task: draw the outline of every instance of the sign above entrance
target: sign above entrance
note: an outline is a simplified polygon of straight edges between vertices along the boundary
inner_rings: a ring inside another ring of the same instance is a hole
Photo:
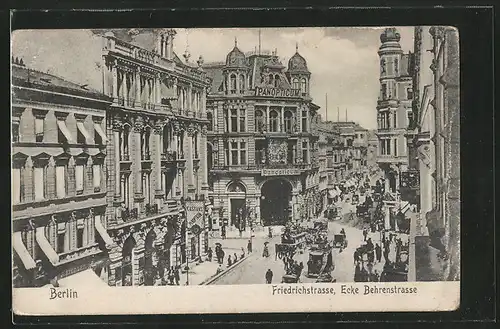
[[[199,234],[204,227],[204,214],[205,210],[204,205],[204,201],[186,201],[185,206],[187,221],[187,227],[194,235]]]
[[[281,88],[265,87],[256,87],[255,90],[255,96],[281,97],[290,98],[294,97],[295,98],[300,97],[300,89],[285,89]]]
[[[261,171],[261,175],[264,176],[283,176],[296,175],[300,175],[300,169],[288,168],[286,169],[262,169]]]

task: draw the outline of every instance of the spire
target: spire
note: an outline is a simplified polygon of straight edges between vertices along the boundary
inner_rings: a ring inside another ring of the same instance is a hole
[[[236,49],[237,47],[237,37],[235,37],[234,45]]]
[[[345,110],[345,120],[347,123],[348,120],[347,107]]]
[[[296,42],[296,51],[298,54],[298,42]]]

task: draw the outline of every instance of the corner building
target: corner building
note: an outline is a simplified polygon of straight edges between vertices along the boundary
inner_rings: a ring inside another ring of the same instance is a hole
[[[400,33],[394,28],[387,28],[380,36],[381,45],[378,52],[380,59],[380,92],[377,104],[377,120],[378,124],[377,137],[379,142],[377,163],[384,172],[386,185],[385,190],[394,194],[398,193],[401,173],[407,170],[408,165],[407,146],[405,134],[413,115],[412,108],[413,91],[412,87],[413,53],[404,54],[400,44]]]
[[[191,63],[187,54],[183,63],[173,51],[173,43],[176,32],[171,30],[155,31],[148,45],[143,36],[144,47],[119,40],[110,31],[105,35],[103,51],[103,72],[105,93],[113,99],[106,125],[108,137],[111,142],[108,147],[108,210],[106,214],[108,232],[117,244],[110,253],[109,286],[152,285],[163,284],[166,272],[171,266],[184,265],[205,253],[208,245],[207,225],[200,223],[201,231],[192,234],[191,225],[186,219],[185,202],[197,200],[205,207],[208,193],[206,155],[206,130],[205,97],[209,81],[201,68],[202,58],[195,63]]]
[[[317,145],[318,137],[314,130],[319,107],[312,102],[309,91],[311,75],[305,59],[297,52],[290,58],[287,69],[279,60],[276,52],[252,53],[244,54],[238,47],[235,40],[235,46],[228,54],[225,62],[206,64],[205,69],[212,79],[212,87],[207,99],[207,114],[209,121],[207,152],[210,169],[210,194],[213,198],[215,213],[212,224],[214,230],[220,229],[220,225],[226,225],[231,229],[243,231],[249,226],[283,225],[289,222],[313,217],[321,211],[321,198],[318,192],[319,179],[317,155]]]
[[[105,230],[106,198],[106,150],[108,141],[105,132],[105,119],[111,100],[99,92],[66,80],[60,77],[25,67],[20,60],[15,59],[11,66],[12,82],[12,166],[11,170],[12,204],[13,287],[36,287],[51,286],[68,287],[79,285],[82,281],[97,287],[106,285],[105,266],[113,241]]]

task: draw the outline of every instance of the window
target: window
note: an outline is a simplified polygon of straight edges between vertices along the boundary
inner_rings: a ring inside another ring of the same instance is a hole
[[[150,127],[146,127],[141,133],[141,160],[150,160],[150,141],[151,129]]]
[[[12,142],[17,143],[15,142],[19,142],[19,124],[17,123],[13,123],[12,126]]]
[[[230,154],[229,143],[226,141],[223,142],[225,153],[225,165],[230,165]]]
[[[238,120],[237,115],[237,110],[233,109],[231,111],[231,132],[235,132],[239,131],[236,129],[238,128],[237,123]]]
[[[245,165],[246,163],[246,143],[244,142],[240,142],[240,163],[241,165]]]
[[[264,121],[263,112],[260,110],[256,110],[255,113],[255,123],[256,131],[259,132],[263,132],[264,130]]]
[[[411,127],[412,125],[413,127],[413,113],[412,111],[408,111],[407,114],[407,126]]]
[[[126,208],[129,208],[130,204],[130,193],[129,188],[130,184],[129,183],[130,173],[121,173],[120,178],[120,192],[124,203]]]
[[[66,166],[60,164],[56,166],[56,194],[57,198],[63,198],[65,197],[67,192],[66,175]]]
[[[305,78],[301,79],[301,92],[304,94],[308,93],[307,92],[307,82]]]
[[[130,127],[129,125],[125,125],[124,124],[123,129],[120,133],[120,142],[119,140],[120,146],[120,160],[123,161],[128,161],[129,159],[129,147],[130,131]]]
[[[406,91],[407,95],[407,99],[409,100],[413,99],[413,92],[412,88],[407,88]]]
[[[294,78],[293,81],[293,89],[297,89],[296,90],[300,89],[299,80],[296,78]]]
[[[238,143],[236,142],[231,142],[231,164],[233,165],[237,165],[238,163]]]
[[[280,77],[279,75],[275,75],[274,84],[274,86],[278,88],[279,86],[280,88]]]
[[[230,131],[229,122],[229,118],[228,111],[226,110],[224,110],[224,116],[225,130],[223,131],[228,132]]]
[[[393,150],[394,148],[394,156],[398,156],[398,146],[397,139],[394,139],[393,142],[394,146]]]
[[[46,166],[42,166],[44,167],[35,167],[33,168],[34,174],[34,188],[35,200],[41,200],[45,199],[46,193],[45,179],[46,177]]]
[[[293,115],[291,111],[285,111],[284,115],[285,125],[285,131],[289,133],[291,133],[293,129]]]
[[[93,172],[93,182],[94,192],[99,192],[101,187],[101,177],[102,165],[100,164],[93,164],[93,168],[92,166]]]
[[[240,117],[239,115],[240,128],[240,132],[245,132],[246,128],[246,116],[245,109],[240,109],[239,113]]]
[[[58,130],[58,143],[66,144],[68,143],[72,143],[73,141],[71,134],[66,125],[65,119],[58,118],[57,120]],[[81,132],[78,128],[78,132],[80,132],[81,134]],[[85,142],[84,140],[83,143]]]
[[[75,174],[76,190],[77,194],[82,194],[84,189],[84,165],[82,164],[80,164],[75,166]]]
[[[24,199],[24,185],[23,178],[24,168],[22,167],[18,167],[16,168],[12,168],[12,199],[14,204],[16,204],[21,203]]]
[[[84,236],[85,228],[84,219],[79,219],[77,222],[76,242],[76,247],[79,248],[85,247],[84,246]]]
[[[44,136],[44,118],[42,117],[35,117],[35,138],[36,142],[43,142]]]
[[[302,111],[302,132],[306,132],[308,131],[307,118],[307,111]]]
[[[270,85],[274,85],[274,77],[271,73],[269,76],[269,83]]]
[[[278,132],[279,127],[278,120],[278,115],[277,111],[273,110],[271,111],[270,112],[270,131],[273,132]]]
[[[395,58],[394,63],[394,67],[396,75],[398,75],[399,69],[399,63],[398,58]]]
[[[194,158],[197,159],[199,158],[198,143],[198,133],[194,133],[193,138],[192,136],[193,148],[194,154]]]
[[[397,128],[397,114],[395,111],[393,114],[393,127],[396,128]]]
[[[152,203],[151,194],[151,190],[150,192],[151,187],[150,182],[150,172],[144,171],[142,174],[142,186],[143,194],[145,201],[146,204],[150,204]]]
[[[211,112],[207,112],[207,119],[209,122],[207,128],[208,131],[213,131],[213,116]]]
[[[67,223],[65,222],[59,222],[55,225],[57,230],[56,245],[56,252],[59,253],[63,253],[67,251],[69,251],[69,244],[66,238],[66,227]]]
[[[381,87],[381,96],[382,100],[386,100],[387,98],[387,86],[386,84],[382,84]]]
[[[236,92],[236,75],[232,74],[230,77],[230,92],[231,94],[235,94]]]
[[[303,141],[302,144],[302,154],[303,162],[309,162],[308,155],[308,143],[307,141]]]
[[[240,93],[244,93],[245,87],[245,77],[244,75],[240,75],[239,78],[239,89]]]
[[[65,250],[65,233],[59,233],[58,231],[57,238],[57,253],[63,253]]]

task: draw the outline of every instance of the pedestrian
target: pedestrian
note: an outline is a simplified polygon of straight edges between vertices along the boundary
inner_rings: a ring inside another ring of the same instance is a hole
[[[168,272],[168,278],[167,276],[170,285],[174,285],[175,277],[175,273],[174,266],[172,266],[170,270]]]
[[[233,263],[232,262],[231,255],[228,255],[227,263],[228,265],[226,266],[230,267]]]
[[[179,270],[180,266],[177,266],[175,269],[174,275],[175,279],[176,286],[177,285],[179,285],[180,277],[180,272]]]
[[[221,236],[223,240],[226,239],[226,228],[224,224],[221,229]]]
[[[266,282],[267,284],[271,284],[272,283],[273,273],[271,270],[272,269],[268,269],[265,275]]]
[[[288,263],[286,257],[283,257],[284,269],[285,273],[287,271]]]
[[[241,254],[240,259],[243,259],[245,256],[245,252],[243,246],[241,249]]]
[[[207,253],[208,261],[211,262],[212,260],[213,252],[211,248],[212,247],[209,247]]]
[[[222,264],[219,264],[218,269],[217,267],[216,274],[222,273],[221,272],[223,271],[222,266]]]
[[[364,228],[362,233],[364,238],[364,242],[365,240],[366,242],[367,238],[368,233],[366,228]]]
[[[238,259],[237,256],[237,255],[235,252],[233,256],[234,256],[234,263],[236,263]]]
[[[250,240],[248,240],[247,249],[249,254],[252,253],[252,241]]]
[[[375,249],[376,259],[379,264],[381,262],[382,252],[381,246],[377,243],[376,244]]]
[[[360,260],[360,254],[357,248],[354,252],[353,256],[354,260],[354,264],[358,264]]]

